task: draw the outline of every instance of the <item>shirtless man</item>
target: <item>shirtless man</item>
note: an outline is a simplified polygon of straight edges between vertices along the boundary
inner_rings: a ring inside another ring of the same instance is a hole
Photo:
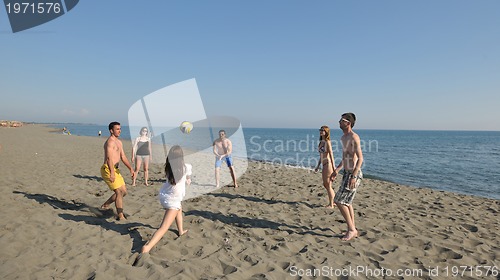
[[[117,219],[120,220],[126,219],[123,212],[123,197],[127,195],[127,191],[124,180],[118,168],[120,160],[125,164],[134,178],[135,174],[124,152],[122,143],[118,138],[121,133],[121,127],[119,122],[111,122],[109,125],[110,136],[104,144],[104,162],[101,168],[101,175],[108,186],[114,193],[101,207],[101,209],[109,209],[109,207],[114,201],[117,212]]]
[[[356,228],[354,220],[355,216],[352,202],[359,186],[363,175],[361,169],[363,158],[359,137],[352,129],[354,126],[356,119],[355,115],[352,113],[344,113],[339,121],[339,125],[343,132],[341,139],[343,149],[342,160],[332,173],[330,180],[333,181],[340,170],[344,167],[344,172],[342,182],[339,190],[336,194],[334,200],[345,220],[347,224],[348,229],[342,240],[347,241],[358,236],[358,232]]]
[[[236,180],[234,168],[232,159],[231,155],[232,151],[232,144],[230,140],[226,136],[226,132],[223,130],[219,130],[219,138],[214,141],[213,146],[213,152],[216,157],[215,166],[215,170],[216,186],[218,189],[220,182],[220,169],[222,165],[222,161],[225,160],[227,165],[230,170],[231,176],[233,180],[234,186],[236,189],[238,186]]]

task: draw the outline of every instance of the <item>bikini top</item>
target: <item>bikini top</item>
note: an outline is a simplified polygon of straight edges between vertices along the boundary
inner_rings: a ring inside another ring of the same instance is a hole
[[[326,148],[325,145],[320,146],[318,147],[318,151],[321,153],[325,153],[326,152]]]

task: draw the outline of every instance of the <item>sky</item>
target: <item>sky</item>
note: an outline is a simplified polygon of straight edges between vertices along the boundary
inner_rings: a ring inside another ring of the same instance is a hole
[[[378,0],[330,0],[304,1],[284,0],[142,1],[120,0],[84,0],[66,14],[45,24],[17,33],[12,32],[5,9],[0,8],[0,119],[42,122],[70,122],[104,124],[117,120],[126,125],[129,108],[144,96],[170,85],[195,78],[207,116],[224,115],[238,118],[244,127],[315,128],[324,125],[336,127],[343,112],[354,112],[357,117],[356,128],[367,129],[452,130],[500,130],[500,0],[420,0],[416,1]]]

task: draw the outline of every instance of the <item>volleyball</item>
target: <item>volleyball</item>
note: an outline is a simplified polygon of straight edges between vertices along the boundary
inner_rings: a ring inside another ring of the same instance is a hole
[[[189,134],[192,130],[193,128],[193,124],[191,122],[187,121],[183,121],[180,126],[179,129],[180,127],[181,132],[185,134]]]

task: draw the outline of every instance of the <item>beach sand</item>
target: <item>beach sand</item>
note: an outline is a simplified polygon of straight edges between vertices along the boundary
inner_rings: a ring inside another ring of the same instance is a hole
[[[184,223],[189,232],[178,239],[175,224],[152,251],[133,267],[137,253],[159,225],[164,213],[156,197],[164,177],[161,165],[150,167],[150,175],[153,186],[145,187],[140,174],[137,187],[131,187],[131,176],[121,164],[129,194],[123,199],[128,221],[116,222],[111,211],[98,211],[98,207],[112,194],[100,177],[99,169],[103,161],[103,144],[106,138],[61,135],[42,125],[26,125],[19,128],[0,128],[0,214],[0,279],[299,279],[299,275],[306,279],[313,273],[320,279],[382,279],[382,268],[393,274],[389,279],[443,279],[458,271],[459,279],[500,279],[493,270],[484,278],[488,266],[495,266],[497,275],[500,269],[500,201],[422,188],[415,188],[382,181],[364,179],[354,202],[356,221],[360,236],[348,242],[339,240],[346,227],[338,210],[325,209],[326,193],[321,184],[321,175],[301,169],[281,167],[255,162],[250,162],[246,172],[239,180],[240,189],[226,187],[183,202]],[[127,155],[130,160],[130,142],[123,141]],[[397,277],[395,273],[407,273],[405,277]],[[333,184],[337,191],[340,177]],[[194,169],[193,183],[198,178]],[[229,173],[224,167],[222,173]]]

